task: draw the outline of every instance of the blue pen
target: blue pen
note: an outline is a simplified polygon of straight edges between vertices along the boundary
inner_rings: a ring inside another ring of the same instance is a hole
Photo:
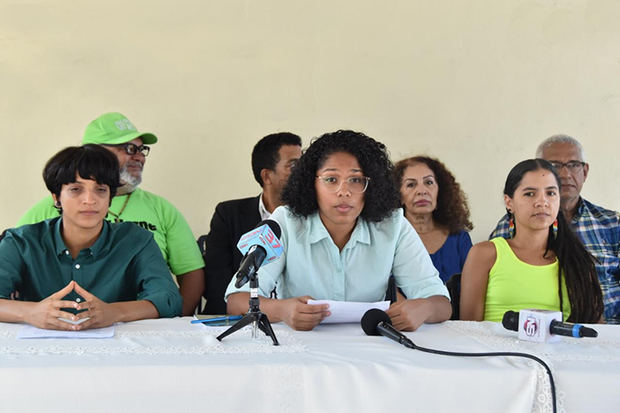
[[[242,318],[242,316],[238,315],[236,316],[228,316],[212,318],[191,320],[192,325],[193,324],[200,323],[206,323],[224,321],[234,321],[238,320]]]

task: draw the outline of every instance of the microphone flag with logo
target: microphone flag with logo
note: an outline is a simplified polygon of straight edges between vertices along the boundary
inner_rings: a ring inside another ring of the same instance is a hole
[[[245,255],[241,262],[239,269],[235,275],[236,279],[235,287],[239,288],[249,281],[250,276],[254,274],[263,264],[267,264],[275,260],[283,254],[283,247],[279,239],[281,233],[281,229],[277,222],[273,220],[263,220],[252,230],[241,236],[241,237],[236,247]]]

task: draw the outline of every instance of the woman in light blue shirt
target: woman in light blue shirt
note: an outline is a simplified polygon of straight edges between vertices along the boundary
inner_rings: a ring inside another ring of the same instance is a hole
[[[277,260],[261,268],[258,273],[260,284],[261,308],[272,321],[283,321],[295,329],[310,330],[330,314],[328,305],[308,305],[308,299],[322,299],[371,302],[384,299],[389,277],[393,273],[397,285],[408,297],[391,305],[388,312],[396,329],[414,330],[424,323],[442,322],[450,317],[451,309],[448,294],[421,241],[398,207],[399,196],[392,179],[393,166],[388,156],[384,145],[361,133],[343,130],[318,137],[304,153],[293,170],[282,196],[286,206],[276,209],[271,218],[280,224],[282,231],[281,239],[285,253]],[[248,310],[248,286],[237,289],[232,281],[227,290],[228,313],[241,314]],[[277,285],[280,299],[263,298]]]

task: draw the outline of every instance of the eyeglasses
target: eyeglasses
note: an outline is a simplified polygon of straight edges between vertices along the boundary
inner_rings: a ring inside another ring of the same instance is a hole
[[[138,153],[138,152],[147,157],[150,151],[150,146],[143,145],[139,146],[132,143],[124,143],[126,144],[110,145],[105,145],[107,146],[114,147],[123,148],[125,152],[129,155],[134,155]]]
[[[559,172],[563,167],[565,167],[571,172],[577,172],[581,170],[585,165],[585,162],[573,160],[565,163],[557,161],[550,161],[551,165]]]
[[[336,176],[328,175],[323,175],[319,176],[316,176],[330,192],[336,193],[341,189],[344,182],[346,182],[348,189],[353,193],[363,193],[367,189],[370,178],[362,176],[352,176],[345,179],[342,179]]]

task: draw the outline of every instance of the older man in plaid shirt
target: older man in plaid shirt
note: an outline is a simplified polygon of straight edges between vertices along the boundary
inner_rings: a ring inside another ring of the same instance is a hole
[[[576,139],[566,135],[554,135],[542,142],[536,152],[536,157],[547,160],[556,168],[561,180],[561,208],[565,217],[586,248],[597,260],[596,267],[604,299],[604,316],[607,323],[620,324],[620,220],[617,212],[595,205],[581,197],[580,192],[589,172],[589,164],[585,162],[585,158],[582,146]],[[490,238],[499,237],[510,238],[509,225],[509,218],[506,214],[498,223]]]

